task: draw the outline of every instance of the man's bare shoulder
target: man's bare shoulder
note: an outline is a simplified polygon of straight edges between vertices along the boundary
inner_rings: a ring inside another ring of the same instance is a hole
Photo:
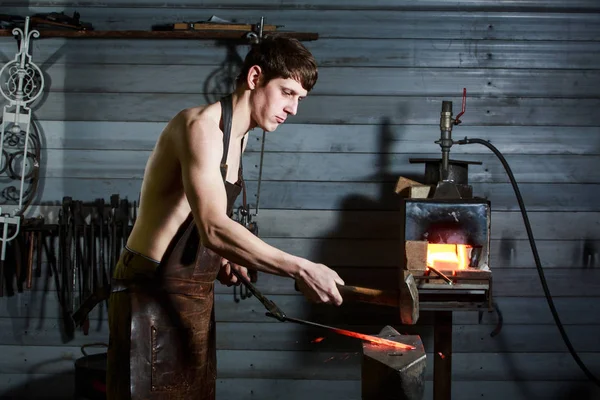
[[[223,151],[217,147],[222,146],[223,134],[220,125],[221,108],[219,102],[205,106],[201,106],[185,109],[179,112],[171,121],[166,133],[169,138],[169,142],[175,146],[176,152],[179,156],[204,153],[206,151]]]
[[[193,136],[202,135],[214,135],[221,136],[223,131],[219,128],[221,111],[220,103],[217,102],[206,106],[201,106],[189,108],[181,111],[176,118],[179,119],[180,126],[185,127],[185,132]]]

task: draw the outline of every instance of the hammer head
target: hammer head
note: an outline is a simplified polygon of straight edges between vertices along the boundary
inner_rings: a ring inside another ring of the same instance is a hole
[[[416,282],[412,274],[408,270],[403,270],[400,281],[399,298],[399,306],[401,322],[406,325],[414,325],[418,321],[419,315],[419,296]]]

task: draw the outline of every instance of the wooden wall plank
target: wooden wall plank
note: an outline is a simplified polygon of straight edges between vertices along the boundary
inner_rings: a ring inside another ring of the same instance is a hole
[[[569,70],[600,68],[600,43],[593,41],[567,42],[545,41],[520,41],[463,39],[459,40],[440,38],[435,40],[425,39],[369,39],[319,38],[319,40],[305,43],[315,57],[320,67],[344,66],[367,67],[519,68],[551,69],[555,68]],[[41,65],[66,64],[73,68],[78,64],[129,64],[170,65],[176,59],[178,65],[219,65],[227,59],[227,47],[213,41],[167,40],[159,42],[148,40],[129,41],[101,39],[91,41],[56,38],[33,41],[32,46],[33,61]],[[6,62],[13,58],[16,48],[14,41],[0,37],[0,61]],[[235,45],[233,48],[241,61],[248,51],[248,45]]]
[[[325,210],[316,210],[298,211],[262,209],[257,220],[262,228],[260,234],[262,238],[327,239],[359,239],[374,240],[398,238],[401,220],[398,211],[347,211],[339,216],[337,211]],[[581,240],[582,252],[581,256],[590,257],[596,253],[592,242],[599,239],[597,227],[600,223],[600,218],[597,212],[573,212],[569,213],[553,212],[532,212],[528,214],[536,240]],[[522,231],[523,226],[521,212],[492,212],[491,239],[502,239],[507,249],[512,249],[516,240],[527,239],[526,232]],[[58,206],[40,206],[40,208],[31,208],[31,215],[38,215],[39,211],[51,221],[56,221]],[[591,266],[589,259],[583,266]]]
[[[284,30],[318,32],[320,37],[365,38],[395,38],[400,39],[415,38],[534,40],[595,40],[600,30],[598,26],[598,15],[594,13],[554,13],[536,12],[520,14],[503,11],[491,13],[485,12],[466,12],[459,9],[439,11],[411,11],[367,10],[359,12],[352,10],[328,10],[240,9],[206,8],[199,12],[193,9],[161,7],[159,14],[155,8],[120,8],[118,14],[108,7],[91,7],[86,9],[81,19],[94,25],[95,30],[149,29],[154,24],[164,24],[188,20],[205,20],[214,14],[223,19],[255,23],[263,16],[265,20],[275,24],[284,25]],[[6,14],[29,15],[37,13],[60,12],[71,15],[78,10],[69,3],[69,6],[33,7],[7,7],[3,10]],[[568,26],[570,29],[556,29],[557,26]]]
[[[218,322],[217,327],[217,350],[319,351],[337,351],[350,352],[361,351],[360,342],[355,339],[330,333],[317,328],[311,328],[277,322],[255,323],[245,323],[237,322]],[[555,325],[504,325],[499,335],[495,337],[490,336],[493,327],[486,325],[462,325],[453,327],[453,351],[457,353],[492,353],[567,352],[566,347]],[[79,329],[72,340],[66,341],[60,334],[62,321],[58,319],[46,319],[35,325],[31,321],[21,318],[0,318],[0,345],[27,346],[75,346],[93,343],[108,343],[108,324],[106,320],[92,321],[91,328],[86,336]],[[565,327],[571,341],[579,352],[600,352],[600,342],[596,339],[600,333],[600,325],[569,325]],[[420,336],[426,349],[433,349],[433,325],[406,326],[390,324],[402,334]],[[345,322],[335,324],[337,328],[347,329],[367,334],[378,334],[384,325],[388,325],[383,321],[378,325],[367,326],[353,324],[351,319]],[[324,338],[318,344],[314,341],[318,338]]]
[[[292,364],[296,366],[294,374],[297,378],[304,376],[334,380],[356,379],[360,378],[360,353],[295,352],[219,351],[218,355],[221,367],[218,375],[223,378],[289,378],[290,371],[286,366]],[[518,377],[523,380],[550,380],[555,379],[584,380],[585,376],[567,354],[555,353],[513,353],[509,355],[501,353],[481,353],[477,354],[453,353],[453,380],[457,381],[474,379],[489,380],[514,380]],[[587,363],[592,371],[597,371],[600,363],[593,353],[580,353],[582,360]],[[427,368],[426,377],[430,380],[433,368]],[[429,352],[428,357],[428,366],[432,359]],[[239,358],[243,354],[247,358]],[[556,368],[557,364],[564,368]],[[511,367],[506,367],[507,361]]]
[[[291,400],[304,400],[308,394],[315,400],[341,399],[350,400],[360,400],[361,380],[343,380],[332,382],[328,380],[305,379],[301,380],[287,379],[217,379],[217,398],[247,400],[258,398],[266,400],[277,400],[284,398]],[[516,400],[529,400],[534,395],[549,400],[561,400],[575,397],[582,400],[592,400],[600,394],[592,383],[557,380],[553,381],[519,381],[515,382],[491,381],[461,381],[453,382],[452,391],[454,397],[459,397],[463,400],[478,400],[482,398],[489,400],[503,400],[509,397]],[[15,400],[28,399],[63,399],[72,396],[74,375],[70,373],[62,374],[18,374],[0,375],[0,393]],[[433,394],[433,382],[426,380],[424,398],[429,399]]]
[[[300,182],[262,181],[259,206],[270,209],[305,210],[309,209],[334,210],[368,209],[375,210],[393,210],[399,208],[400,198],[394,192],[395,182],[374,183],[328,182]],[[600,211],[600,205],[596,199],[600,198],[600,184],[556,184],[518,183],[527,211]],[[495,211],[519,211],[519,206],[512,186],[507,183],[473,183],[473,191],[476,196],[487,198]],[[247,185],[249,193],[257,193],[257,181],[249,181]],[[250,204],[256,204],[256,197],[249,199]]]
[[[329,125],[307,124],[283,124],[273,133],[265,134],[265,151],[274,152],[314,152],[337,153],[432,153],[439,150],[439,146],[434,142],[440,138],[439,122],[436,126],[434,121],[430,121],[431,125]],[[453,140],[459,140],[465,137],[487,139],[504,154],[598,154],[600,147],[600,140],[597,127],[517,126],[473,126],[470,121],[453,128]],[[454,145],[450,151],[451,156],[459,158],[458,154],[485,154],[490,151],[481,145]],[[246,151],[260,151],[262,140],[262,132],[252,132],[251,136],[255,140],[250,140]],[[73,129],[74,133],[69,134],[68,141],[76,139],[70,136],[78,136],[81,129]],[[63,128],[59,127],[53,128],[59,135]],[[78,122],[64,122],[68,126]]]
[[[404,153],[408,154],[431,153],[439,150],[439,145],[433,143],[440,138],[439,125],[397,125],[384,127],[375,125],[337,125],[295,124],[282,124],[273,134],[265,134],[265,152],[368,153]],[[454,139],[458,140],[464,137],[488,140],[504,154],[524,154],[553,155],[564,154],[599,155],[600,138],[596,127],[482,126],[462,125],[454,128]],[[38,121],[44,143],[42,147],[47,149],[82,150],[152,150],[162,130],[167,124],[163,122],[58,121]],[[465,154],[488,154],[489,150],[480,145],[456,145],[451,148],[451,157]],[[250,132],[250,137],[245,154],[261,151],[262,132],[255,130]]]
[[[387,153],[403,153],[417,156],[421,153],[431,153],[439,148],[433,141],[439,139],[438,126],[420,125],[392,126],[383,133],[381,127],[370,125],[358,125],[354,126],[332,125],[284,124],[273,134],[266,134],[265,150],[269,152],[366,153],[374,153],[380,151]],[[491,141],[503,154],[528,154],[551,155],[566,154],[597,155],[600,141],[596,128],[578,127],[520,127],[498,126],[483,127],[466,125],[455,129],[455,139],[465,136],[470,138],[476,137]],[[40,125],[44,141],[44,148],[70,150],[152,150],[165,123],[77,121],[41,121]],[[450,151],[457,159],[464,154],[489,154],[487,149],[478,145],[461,146],[456,144]],[[261,151],[262,134],[253,131],[245,154]]]
[[[52,317],[56,318],[62,316],[58,301],[54,278],[35,278],[33,290],[22,293],[7,289],[2,312],[3,316],[34,318]],[[599,283],[597,270],[561,268],[545,269],[544,274],[551,294],[554,298],[567,297],[579,298],[584,297],[597,297]],[[535,298],[544,296],[537,270],[533,268],[503,269],[493,269],[493,287],[494,297],[512,297]],[[394,268],[382,268],[366,266],[360,268],[334,267],[348,285],[354,285],[391,290],[397,290],[397,279],[398,271]],[[261,274],[261,278],[256,286],[267,295],[301,295],[294,290],[293,280],[268,274]],[[215,293],[225,295],[233,295],[232,289],[226,286],[215,284]],[[94,313],[92,318],[105,315],[105,311],[100,306]],[[388,315],[395,315],[396,310],[390,308]],[[258,312],[263,312],[262,307],[258,307]]]
[[[222,323],[218,325],[217,343],[218,349],[243,350],[303,351],[325,352],[329,351],[348,352],[361,352],[361,342],[354,339],[330,333],[317,328],[311,329],[276,322],[264,324]],[[455,326],[453,330],[453,353],[520,353],[567,352],[566,347],[555,325],[510,325],[504,327],[497,337],[490,337],[491,328],[487,326],[469,325],[465,326]],[[598,352],[600,348],[597,338],[600,329],[599,325],[566,326],[567,333],[579,352]],[[393,327],[403,334],[420,336],[426,349],[433,349],[433,326],[405,326],[397,325]],[[384,325],[374,326],[358,326],[346,324],[335,326],[344,329],[348,329],[367,334],[378,334]],[[315,344],[317,338],[323,339]]]
[[[151,152],[146,150],[106,150],[102,151],[88,150],[72,150],[50,149],[43,152],[41,166],[46,177],[62,178],[67,177],[97,179],[115,178],[120,179],[142,179],[146,164]],[[259,155],[255,153],[247,153],[244,160],[248,164],[244,171],[249,178],[256,177],[258,168],[252,168],[259,160]]]
[[[404,176],[422,180],[425,168],[423,163],[411,163],[410,160],[416,158],[441,158],[440,153],[415,154],[411,155],[407,154],[320,153],[269,153],[264,155],[262,178],[266,181],[315,181],[320,183],[329,182],[390,182],[395,183],[400,176]],[[146,150],[103,150],[105,151],[49,149],[42,152],[42,167],[44,176],[56,178],[83,178],[100,179],[104,178],[131,179],[141,179],[148,159],[151,152]],[[569,155],[507,155],[506,159],[518,183],[600,183],[600,173],[595,167],[598,162],[596,156]],[[483,162],[483,165],[472,165],[469,169],[469,182],[473,184],[480,182],[509,182],[507,174],[499,160],[493,153],[476,155],[466,154],[454,159]],[[249,180],[257,180],[259,175],[260,153],[250,152],[244,156],[244,177]]]
[[[304,400],[310,390],[310,397],[316,400],[326,400],[335,398],[349,400],[360,400],[360,381],[340,381],[333,383],[328,381],[302,380],[238,379],[218,380],[217,393],[223,393],[225,398],[250,399],[257,397],[267,400],[273,400],[285,397],[291,400]],[[452,397],[464,400],[502,400],[508,397],[517,400],[527,400],[537,397],[549,400],[561,400],[575,398],[586,400],[591,400],[600,395],[600,391],[591,383],[567,381],[530,381],[521,380],[517,381],[456,381],[452,383]],[[426,381],[424,399],[433,399],[433,385],[431,381]]]
[[[35,117],[42,120],[166,122],[184,108],[207,103],[203,94],[168,94],[88,93],[51,93],[47,94],[42,104],[35,106]],[[386,125],[403,124],[433,124],[439,121],[442,100],[459,102],[459,92],[454,98],[381,96],[308,96],[303,102],[296,116],[289,120],[294,123],[341,124],[374,124]],[[500,98],[487,98],[470,97],[469,102],[469,117],[464,119],[469,125],[600,126],[600,116],[595,111],[599,108],[600,100],[592,99]]]
[[[311,304],[302,295],[273,295],[269,297],[289,315],[302,319],[314,320],[333,325],[354,324],[364,323],[372,325],[385,324],[400,325],[398,311],[392,308],[361,304],[346,303],[339,307]],[[526,298],[495,296],[494,299],[502,313],[504,326],[513,324],[520,325],[549,325],[555,324],[545,297],[530,297]],[[216,317],[218,322],[273,322],[271,318],[264,316],[264,307],[255,299],[251,298],[235,302],[232,289],[228,294],[216,294]],[[555,297],[554,302],[563,325],[575,325],[598,324],[600,320],[600,306],[594,297]],[[478,312],[468,311],[455,311],[453,315],[454,325],[461,326],[484,324],[490,332],[497,326],[498,318],[495,312],[484,312],[480,323]],[[432,313],[423,311],[418,322],[418,326],[433,325]],[[258,279],[262,280],[262,273]],[[239,290],[237,296],[239,300]]]
[[[439,96],[455,96],[465,86],[470,96],[591,98],[597,97],[596,87],[600,86],[600,73],[593,70],[527,70],[451,68],[369,68],[336,66],[319,68],[319,79],[311,94],[322,95]],[[204,91],[213,79],[212,75],[222,70],[223,66],[169,65],[131,65],[109,64],[105,65],[87,64],[55,64],[45,69],[50,81],[49,90],[61,92],[110,92],[144,93],[148,91],[148,81],[154,82],[152,90],[156,93],[196,93]],[[374,52],[373,57],[379,56]]]
[[[399,255],[391,250],[398,246],[397,240],[341,239],[309,239],[265,238],[266,242],[289,253],[329,265],[341,265],[357,267],[368,265],[384,267],[394,267],[399,265]],[[585,241],[571,240],[537,240],[536,244],[543,268],[593,268],[598,265],[598,257],[600,246],[600,241],[594,240]],[[490,245],[490,266],[493,270],[500,268],[530,268],[535,266],[529,240],[512,240],[508,239],[492,239]]]
[[[588,49],[598,47],[598,42],[565,42],[531,41],[477,40],[476,39],[448,40],[441,38],[433,40],[425,39],[405,39],[401,40],[387,39],[372,40],[368,39],[321,39],[307,44],[320,66],[422,67],[469,68],[534,68],[539,69],[554,68],[575,69],[584,68],[596,69],[600,59],[596,54],[587,53]],[[566,56],[559,57],[557,52]]]
[[[288,314],[298,318],[312,320],[334,325],[372,325],[391,324],[395,326],[400,324],[398,311],[392,308],[361,304],[346,303],[339,307],[312,304],[301,295],[297,293],[291,295],[271,295],[270,299]],[[56,294],[51,292],[44,295],[34,292],[23,292],[0,303],[0,318],[12,318],[16,321],[22,320],[22,325],[32,332],[42,331],[57,324],[62,329],[61,315]],[[550,325],[555,324],[545,297],[512,297],[494,296],[494,300],[503,314],[503,325]],[[264,307],[254,298],[239,300],[239,288],[233,295],[233,288],[215,295],[216,323],[266,323],[273,322],[272,318],[266,317]],[[596,297],[554,297],[554,302],[563,325],[600,325],[600,309]],[[454,325],[458,326],[483,325],[488,328],[481,328],[491,332],[499,322],[495,312],[484,312],[480,323],[478,312],[469,311],[453,312]],[[90,336],[98,329],[102,331],[107,317],[105,305],[101,303],[89,315],[91,321]],[[432,314],[424,310],[418,322],[418,326],[429,326],[433,324]],[[66,343],[72,338],[57,332],[56,336]],[[15,329],[12,334],[16,335],[21,330]],[[259,280],[264,281],[262,273]],[[4,333],[10,336],[10,331]]]
[[[139,201],[139,197],[141,189],[141,178],[133,179],[95,178],[67,178],[59,177],[53,178],[40,178],[35,203],[42,204],[61,204],[63,196],[71,196],[74,200],[78,200],[86,202],[92,202],[97,199],[105,199],[107,202],[112,194],[118,194],[123,199],[127,198],[130,202]]]
[[[398,209],[400,198],[393,193],[394,183],[311,182],[295,182],[262,181],[259,207],[268,209],[329,210],[349,210],[367,208],[374,210],[391,210]],[[117,193],[123,198],[127,198],[131,201],[138,200],[141,187],[141,179],[87,178],[72,178],[53,177],[40,179],[35,204],[54,204],[61,201],[63,196],[68,195],[74,199],[89,202],[99,198],[109,199],[110,195]],[[535,184],[528,183],[519,186],[527,211],[600,211],[600,205],[596,200],[600,195],[600,184]],[[474,183],[474,194],[491,200],[493,211],[518,211],[519,207],[512,186],[507,183]],[[248,203],[255,207],[258,181],[246,181],[247,189],[250,196]]]
[[[276,210],[261,210],[258,219],[262,239],[278,248],[303,257],[334,265],[353,266],[369,265],[377,267],[390,267],[398,265],[398,257],[392,254],[398,245],[393,229],[389,231],[390,237],[376,240],[368,237],[355,237],[345,238],[339,234],[329,235],[317,235],[321,237],[291,237],[266,235],[262,218]],[[539,223],[533,222],[536,244],[544,268],[593,268],[598,263],[598,240],[589,235],[578,238],[561,235],[570,232],[557,230],[557,237],[540,237],[537,231],[544,232],[547,228],[542,221],[554,218],[558,213],[529,213],[532,219],[539,219]],[[498,221],[507,220],[506,226],[493,223],[491,246],[491,268],[529,268],[534,266],[530,244],[524,236],[511,238],[509,231],[504,235],[497,233],[521,223],[520,214],[512,213],[492,212],[493,219]],[[56,224],[59,206],[35,206],[30,208],[26,216],[30,218],[43,215],[47,224]],[[589,213],[589,221],[596,221],[596,213]],[[581,216],[582,225],[586,217],[584,212]],[[5,205],[4,210],[10,212],[11,208]],[[373,213],[371,218],[375,218],[379,213]],[[557,224],[569,222],[558,220]],[[388,214],[392,219],[394,214]]]
[[[544,271],[544,275],[552,297],[596,297],[600,289],[599,271],[595,269],[553,268]],[[495,268],[493,272],[493,288],[494,296],[540,297],[544,295],[537,269],[533,268],[521,268],[509,269]],[[389,290],[398,290],[398,273],[397,268],[383,268],[366,265],[361,267],[330,266],[338,272],[347,285],[352,285]],[[298,293],[294,290],[294,283],[291,279],[268,274],[261,274],[262,278],[257,285],[265,294],[293,295]],[[57,297],[57,286],[53,278],[35,278],[33,289],[38,297],[46,299]],[[6,290],[8,307],[22,308],[21,302],[24,301],[15,286],[12,279]],[[53,312],[61,316],[57,301],[30,311],[40,313]],[[231,293],[231,288],[216,283],[214,293],[227,294]],[[79,301],[76,295],[76,306]]]
[[[106,121],[102,122],[96,121],[36,121],[42,138],[42,148],[49,149],[78,150],[141,150],[152,151],[162,130],[166,127],[166,122],[116,122]],[[247,152],[251,150],[247,148]]]
[[[262,177],[266,180],[289,181],[334,181],[373,182],[390,181],[396,183],[398,176],[422,177],[424,173],[424,164],[410,163],[410,158],[441,158],[440,152],[416,155],[394,154],[383,155],[379,154],[333,153],[270,153],[264,156]],[[505,157],[518,183],[531,183],[536,182],[595,183],[600,182],[600,171],[596,177],[595,167],[598,163],[598,156],[568,155],[509,155]],[[481,161],[482,165],[472,165],[469,169],[469,182],[509,182],[507,174],[499,160],[493,153],[474,155],[462,155],[457,159],[469,161]],[[257,179],[256,169],[249,169],[248,179]]]
[[[267,238],[344,238],[387,239],[396,238],[399,231],[401,221],[399,213],[383,211],[378,212],[360,211],[350,211],[340,214],[334,211],[324,211],[316,210],[291,212],[287,210],[262,210],[258,220],[261,225],[261,236]],[[587,240],[600,239],[600,215],[596,213],[580,212],[565,213],[557,212],[535,212],[528,214],[536,240],[572,240],[576,239]],[[492,219],[491,234],[493,238],[511,241],[527,238],[523,223],[521,214],[517,212],[498,212]]]
[[[600,291],[600,271],[594,270],[561,268],[547,269],[544,273],[551,294],[556,297],[583,296],[595,297]],[[533,268],[522,269],[493,269],[493,290],[495,296],[541,297],[543,293],[537,270]],[[398,273],[395,268],[377,268],[365,266],[361,268],[335,267],[335,269],[342,278],[346,284],[384,289],[397,289],[397,279]],[[256,285],[266,294],[295,294],[293,283],[290,279],[263,273],[264,278]],[[230,288],[219,285],[215,287],[215,293],[228,293]]]
[[[361,353],[323,352],[221,350],[217,352],[219,378],[288,379],[322,379],[337,380],[360,379]],[[453,353],[453,380],[460,381],[479,379],[484,380],[513,380],[517,377],[523,380],[552,380],[556,379],[585,381],[584,375],[566,353]],[[30,346],[21,348],[13,346],[0,346],[3,356],[0,360],[0,374],[49,373],[67,373],[72,371],[74,360],[82,356],[78,347],[62,347]],[[581,358],[594,372],[600,367],[600,362],[594,354],[581,352]],[[427,379],[431,379],[433,368],[428,368],[426,373]],[[428,353],[428,363],[432,362],[432,354]],[[288,365],[296,365],[292,371]],[[17,363],[12,360],[24,360]],[[506,368],[508,362],[510,367]]]

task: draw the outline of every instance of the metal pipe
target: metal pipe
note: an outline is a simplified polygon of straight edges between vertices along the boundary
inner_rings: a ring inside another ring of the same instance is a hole
[[[440,129],[441,133],[440,140],[435,143],[439,144],[442,150],[441,177],[441,181],[446,181],[448,177],[449,165],[449,155],[450,149],[453,143],[451,136],[453,123],[452,112],[452,101],[442,101],[442,109],[440,119]]]

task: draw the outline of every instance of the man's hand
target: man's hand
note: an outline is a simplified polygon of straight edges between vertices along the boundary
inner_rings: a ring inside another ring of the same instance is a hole
[[[335,271],[322,264],[318,264],[308,261],[306,267],[302,269],[302,272],[297,280],[299,290],[311,301],[318,303],[335,304],[333,305],[342,305],[343,299],[336,285],[344,285],[344,282]]]
[[[229,286],[235,285],[238,286],[241,284],[240,280],[233,274],[232,269],[236,271],[245,278],[250,281],[250,277],[248,273],[248,269],[246,268],[230,262],[226,259],[222,257],[221,263],[221,267],[217,276],[217,280],[222,284]]]

